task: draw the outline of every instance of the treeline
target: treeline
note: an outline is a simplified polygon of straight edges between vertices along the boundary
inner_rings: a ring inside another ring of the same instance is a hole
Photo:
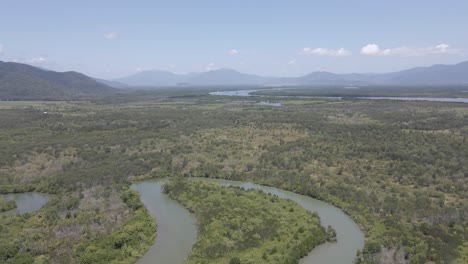
[[[1,185],[0,188],[0,194],[18,193],[31,192],[36,190],[37,186],[33,185]]]
[[[353,87],[352,89],[343,87],[342,85],[338,86],[331,85],[323,86],[325,85],[315,86],[307,86],[295,88],[290,88],[282,90],[271,90],[259,91],[254,94],[262,95],[285,96],[324,96],[355,97],[364,97],[368,96],[385,97],[436,97],[459,98],[466,98],[466,86],[449,85],[441,86],[401,85],[381,85],[361,86]]]

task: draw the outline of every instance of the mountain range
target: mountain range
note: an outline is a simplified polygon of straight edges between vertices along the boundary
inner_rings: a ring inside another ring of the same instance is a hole
[[[63,100],[89,98],[96,96],[108,95],[116,92],[120,89],[127,89],[133,86],[148,86],[152,87],[165,86],[207,86],[222,85],[226,86],[255,85],[311,85],[322,84],[345,85],[468,85],[468,61],[452,65],[435,65],[428,67],[419,67],[396,72],[380,74],[338,74],[327,72],[313,72],[304,76],[280,78],[276,77],[266,77],[243,73],[230,69],[222,69],[199,73],[183,74],[177,74],[165,71],[145,71],[123,78],[111,80],[96,79],[74,71],[64,72],[58,72],[19,63],[0,61],[0,100]]]
[[[390,85],[439,85],[448,84],[452,85],[463,84],[468,84],[468,60],[454,65],[435,65],[427,67],[419,67],[396,72],[377,74],[361,74],[357,73],[347,74],[337,74],[329,72],[315,72],[299,77],[267,77],[243,73],[230,69],[222,69],[199,73],[181,74],[177,74],[167,71],[153,70],[155,71],[144,71],[126,77],[113,80],[113,81],[131,86],[167,86],[184,85],[191,86],[214,85],[296,85],[329,84],[357,85],[361,84]]]
[[[57,72],[32,66],[26,64],[10,62],[4,62],[0,61],[0,100],[61,100],[88,97],[99,95],[109,94],[117,91],[116,89],[97,81],[92,78],[80,73],[71,71],[69,72]]]

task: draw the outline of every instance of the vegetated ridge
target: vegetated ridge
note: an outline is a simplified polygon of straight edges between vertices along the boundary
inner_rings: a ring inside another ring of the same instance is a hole
[[[10,62],[4,62],[0,61],[0,100],[61,100],[76,99],[98,95],[110,94],[116,92],[117,90],[99,82],[83,74],[76,72],[58,72],[46,70],[25,64]]]

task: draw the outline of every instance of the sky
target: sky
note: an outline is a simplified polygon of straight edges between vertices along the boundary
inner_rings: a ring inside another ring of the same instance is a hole
[[[62,71],[74,70],[96,77],[112,79],[147,70],[166,70],[178,73],[199,72],[223,68],[231,68],[242,72],[267,76],[299,76],[315,71],[328,71],[338,73],[354,73],[387,72],[435,64],[454,64],[468,59],[468,0],[375,0],[371,1],[335,0],[320,1],[306,0],[228,0],[206,0],[136,1],[124,0],[74,1],[52,0],[0,0],[0,60],[26,63],[53,70]]]

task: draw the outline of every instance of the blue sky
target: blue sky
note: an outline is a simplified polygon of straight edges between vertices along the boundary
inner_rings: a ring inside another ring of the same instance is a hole
[[[468,60],[468,0],[418,0],[330,1],[294,0],[285,1],[243,0],[132,1],[128,0],[73,1],[53,0],[30,1],[22,0],[1,0],[0,5],[0,60],[22,62],[61,71],[74,70],[98,77],[113,78],[131,74],[142,70],[159,69],[181,73],[202,71],[219,68],[232,68],[243,72],[273,76],[296,76],[319,70],[341,73],[360,72],[385,72],[440,63],[449,64]]]

